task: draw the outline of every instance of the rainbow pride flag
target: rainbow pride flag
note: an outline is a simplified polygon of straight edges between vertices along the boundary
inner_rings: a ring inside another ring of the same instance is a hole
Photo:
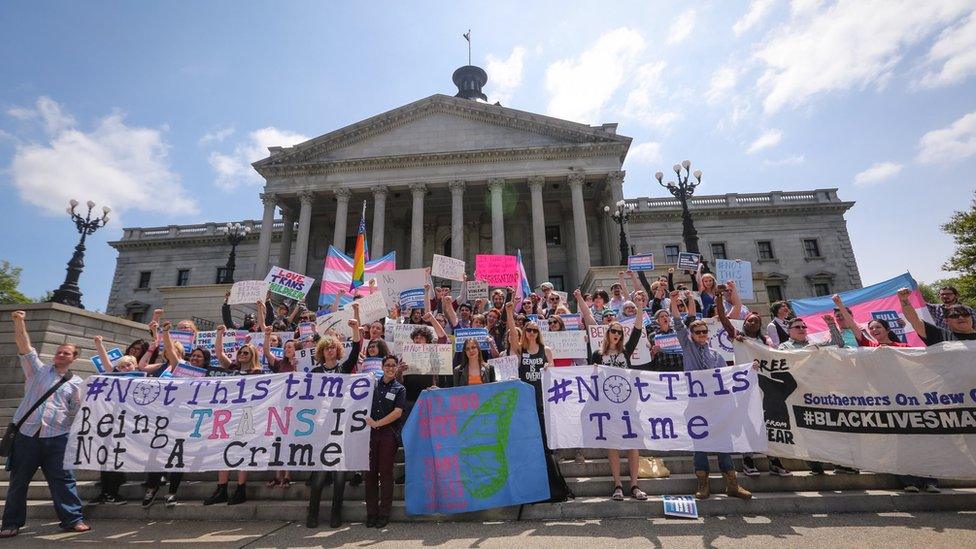
[[[365,261],[368,261],[368,255],[365,232],[366,228],[365,213],[366,205],[366,201],[363,201],[363,207],[356,240],[353,263],[353,271],[351,277],[350,291],[354,290],[364,284]]]

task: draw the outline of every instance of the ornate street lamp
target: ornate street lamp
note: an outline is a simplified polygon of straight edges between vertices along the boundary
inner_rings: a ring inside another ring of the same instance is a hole
[[[251,227],[243,225],[239,223],[228,223],[220,230],[226,235],[231,246],[231,251],[226,266],[226,274],[223,283],[234,283],[234,276],[236,256],[236,248],[247,236],[251,231]]]
[[[85,241],[87,236],[92,234],[107,223],[110,208],[106,206],[102,208],[103,217],[92,219],[91,214],[95,204],[92,200],[87,202],[88,210],[84,218],[74,211],[80,202],[71,198],[67,211],[81,236],[73,254],[67,265],[67,272],[65,280],[58,289],[54,291],[50,301],[83,309],[81,298],[82,294],[78,285],[78,281],[83,270],[84,264]]]
[[[699,253],[697,232],[694,226],[692,218],[688,208],[688,200],[693,196],[695,188],[700,185],[702,173],[700,170],[690,171],[691,162],[687,159],[678,164],[674,164],[673,169],[677,176],[678,182],[669,181],[666,185],[663,181],[663,172],[656,172],[655,177],[661,186],[666,188],[671,194],[679,200],[682,207],[683,235],[686,251],[694,253]],[[695,177],[695,181],[690,180],[691,175]]]
[[[608,205],[604,207],[604,212],[611,217],[612,220],[619,225],[619,245],[621,258],[619,263],[626,266],[628,257],[628,246],[624,229],[624,225],[629,222],[629,216],[636,210],[636,205],[632,203],[627,203],[622,199],[615,204],[613,209]]]

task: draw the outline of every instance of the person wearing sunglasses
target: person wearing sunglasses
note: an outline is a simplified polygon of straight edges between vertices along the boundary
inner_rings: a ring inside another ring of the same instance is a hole
[[[976,314],[972,308],[960,303],[958,290],[952,286],[942,286],[939,290],[938,295],[941,303],[925,303],[931,315],[934,320],[934,324],[943,329],[949,329],[946,316],[949,308],[955,305],[960,305],[969,312],[969,316],[973,323],[973,327],[976,328]]]
[[[709,370],[726,367],[725,359],[716,351],[709,346],[709,328],[707,322],[695,318],[695,301],[690,299],[687,319],[692,319],[686,327],[684,322],[675,322],[675,330],[682,348],[682,355],[684,371]],[[739,486],[730,453],[717,453],[718,464],[726,485],[726,495],[749,500],[753,496],[749,491]],[[698,499],[705,499],[710,496],[709,479],[710,466],[707,453],[695,451],[693,457],[693,463],[699,486],[694,496]],[[675,318],[681,318],[678,304],[681,300],[681,293],[673,290],[670,295],[671,315]]]
[[[947,328],[941,328],[934,324],[922,320],[909,300],[912,291],[906,288],[900,288],[897,293],[903,313],[906,319],[912,326],[928,347],[945,341],[968,340],[976,340],[976,330],[973,326],[973,313],[969,308],[961,304],[954,304],[946,308],[944,316]]]
[[[831,337],[828,342],[821,344],[816,344],[810,341],[808,337],[808,328],[803,318],[793,318],[788,321],[788,339],[780,344],[776,349],[783,350],[796,350],[805,348],[811,346],[831,346],[844,347],[844,339],[835,322],[834,316],[829,314],[822,317],[828,328]]]

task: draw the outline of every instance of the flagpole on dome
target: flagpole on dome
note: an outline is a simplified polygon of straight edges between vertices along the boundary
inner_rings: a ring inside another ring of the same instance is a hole
[[[463,38],[464,37],[468,44],[468,64],[470,67],[471,63],[471,29],[468,29],[467,33],[462,34]]]

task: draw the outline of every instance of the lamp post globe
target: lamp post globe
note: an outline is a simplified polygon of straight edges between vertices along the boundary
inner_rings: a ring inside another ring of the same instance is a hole
[[[84,267],[85,239],[90,235],[108,223],[108,215],[111,209],[106,206],[102,208],[103,216],[92,218],[92,211],[96,205],[92,200],[87,201],[88,210],[84,217],[75,212],[79,202],[72,198],[66,211],[74,223],[80,235],[79,241],[70,260],[68,261],[65,280],[53,293],[50,301],[83,309],[82,294],[78,283]]]

